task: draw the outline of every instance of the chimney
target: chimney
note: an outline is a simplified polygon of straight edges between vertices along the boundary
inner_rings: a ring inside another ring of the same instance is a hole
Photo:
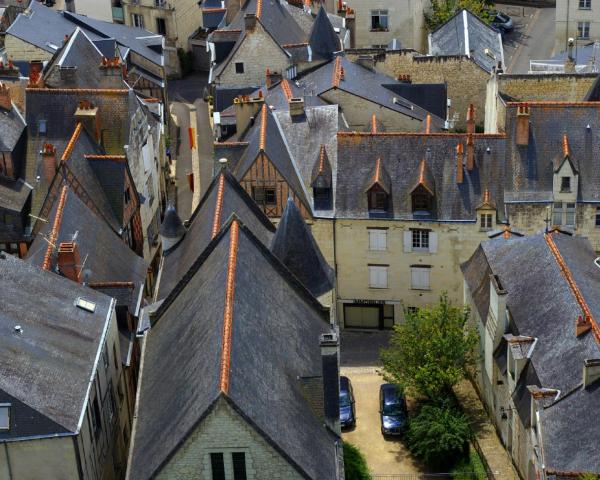
[[[266,72],[266,84],[267,88],[270,88],[278,82],[282,80],[282,78],[283,78],[281,74],[277,72],[272,72],[267,67]]]
[[[339,381],[339,344],[337,332],[331,331],[332,332],[320,335],[320,343],[322,363],[323,390],[324,400],[324,414],[327,425],[335,432],[340,435],[339,408],[339,394],[340,390]]]
[[[239,135],[246,131],[253,123],[253,120],[256,116],[264,104],[264,98],[260,97],[252,99],[247,96],[241,96],[234,99],[235,112],[236,116],[236,129]]]
[[[369,70],[374,71],[375,63],[375,59],[373,55],[359,55],[357,60],[356,61],[358,64]]]
[[[517,107],[516,137],[516,144],[522,146],[527,146],[529,142],[529,128],[530,110],[528,104],[522,104]]]
[[[257,19],[256,15],[251,13],[246,13],[244,16],[244,21],[245,29],[248,30],[252,30],[256,27],[256,23]]]
[[[42,61],[29,61],[29,82],[28,86],[35,88],[43,88],[42,73],[43,69],[43,65]]]
[[[473,134],[467,134],[467,162],[466,166],[468,171],[472,171],[474,169],[475,163],[474,141],[474,137]]]
[[[473,104],[470,104],[467,111],[466,124],[466,130],[467,134],[474,134],[475,132],[475,108]]]
[[[590,320],[585,316],[581,316],[581,315],[577,317],[576,326],[576,337],[578,337],[591,330],[592,326]]]
[[[600,379],[600,359],[584,359],[583,378],[583,386],[585,389]]]
[[[305,112],[304,107],[304,99],[302,98],[291,98],[289,101],[289,112],[291,117],[296,117],[304,115]]]
[[[230,24],[239,11],[244,0],[229,0],[225,2],[226,6],[226,16],[225,20],[226,26]]]
[[[464,151],[463,144],[459,143],[456,147],[457,170],[456,173],[456,184],[463,184],[463,163]]]
[[[9,111],[12,109],[12,102],[10,94],[10,90],[8,86],[0,81],[0,108]]]
[[[75,114],[76,121],[81,122],[88,133],[93,138],[100,144],[101,139],[100,118],[98,112],[98,108],[93,106],[89,101],[84,100],[80,102]]]
[[[57,166],[56,153],[56,147],[50,143],[46,143],[43,148],[42,153],[43,160],[42,163],[43,178],[48,185],[52,182],[56,173]]]
[[[77,243],[72,241],[70,242],[60,242],[58,249],[58,260],[57,265],[60,273],[71,280],[79,283],[80,280],[81,266],[80,256]]]

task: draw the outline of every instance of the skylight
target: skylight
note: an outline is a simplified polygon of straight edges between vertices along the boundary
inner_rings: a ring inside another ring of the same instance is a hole
[[[95,303],[85,299],[79,296],[76,300],[75,304],[77,307],[92,313],[95,312],[96,305]]]

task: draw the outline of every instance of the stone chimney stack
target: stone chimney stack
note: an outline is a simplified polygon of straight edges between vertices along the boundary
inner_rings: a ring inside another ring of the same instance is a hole
[[[568,55],[564,67],[564,73],[576,73],[576,60],[573,54],[574,42],[574,38],[568,38]]]
[[[456,159],[457,163],[456,178],[456,184],[463,184],[463,163],[464,151],[463,144],[459,143],[456,147]]]
[[[473,104],[470,104],[467,111],[466,122],[466,130],[467,134],[474,134],[475,132],[475,108]]]
[[[340,413],[339,402],[339,394],[340,390],[339,379],[339,342],[337,333],[334,330],[329,333],[321,334],[320,341],[322,363],[324,406],[324,415],[327,425],[335,432],[339,434],[341,430],[339,418]]]
[[[10,90],[8,86],[6,86],[6,84],[0,82],[0,108],[1,108],[8,111],[12,110],[12,102],[10,94]]]
[[[585,389],[600,379],[600,359],[584,359],[583,378],[583,385]]]
[[[516,144],[522,146],[527,146],[529,143],[529,137],[530,109],[527,103],[517,106],[516,138]]]
[[[468,171],[472,171],[474,169],[475,163],[474,139],[474,138],[473,134],[467,134],[467,162],[466,166]]]
[[[257,98],[251,98],[245,94],[234,99],[235,112],[236,116],[236,127],[238,134],[241,134],[247,130],[253,123],[260,110],[264,104],[264,99],[261,95]]]
[[[43,61],[29,61],[29,82],[28,87],[33,88],[43,88],[42,72],[43,70]]]
[[[81,122],[89,134],[93,138],[99,143],[101,142],[101,138],[100,117],[98,112],[98,108],[93,106],[91,102],[85,100],[80,102],[78,107],[75,113],[75,117],[78,122]]]
[[[257,19],[256,14],[250,13],[246,13],[244,16],[244,25],[246,30],[253,30],[256,26]]]
[[[272,72],[267,67],[266,72],[266,84],[267,88],[270,88],[278,82],[282,80],[282,78],[283,78],[281,74],[277,72]]]
[[[62,275],[71,280],[78,283],[80,282],[81,266],[80,253],[76,242],[70,241],[72,242],[60,242],[58,250],[58,260],[57,265],[59,270]]]
[[[291,117],[297,117],[301,116],[305,114],[305,107],[303,98],[290,98],[289,103],[289,112]]]
[[[41,153],[43,158],[42,163],[43,178],[48,185],[53,181],[57,169],[56,148],[55,146],[46,142]]]

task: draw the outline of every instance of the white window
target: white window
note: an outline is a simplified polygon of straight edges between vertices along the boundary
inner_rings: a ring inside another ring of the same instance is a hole
[[[370,228],[367,229],[369,236],[369,250],[383,251],[387,250],[387,229],[382,229]]]
[[[6,403],[4,404],[0,404],[0,431],[5,430],[9,430],[10,428],[10,409],[11,405]]]
[[[482,230],[488,230],[492,228],[492,224],[493,218],[492,214],[486,213],[480,215],[480,226]]]
[[[575,228],[575,215],[576,203],[571,203],[558,202],[554,203],[553,216],[553,225],[560,225]]]
[[[413,251],[422,250],[429,251],[429,230],[416,229],[412,230],[412,247]]]
[[[371,31],[388,31],[388,10],[371,10]]]
[[[579,0],[579,9],[583,10],[587,10],[591,9],[591,0]]]
[[[369,288],[381,288],[383,289],[388,288],[388,270],[389,266],[385,265],[369,265]]]
[[[430,290],[430,274],[431,268],[428,266],[411,266],[411,288],[418,290]]]
[[[138,14],[132,14],[131,17],[132,22],[132,26],[140,28],[144,28],[144,25],[143,16]]]
[[[590,29],[590,22],[578,22],[577,33],[577,38],[582,39],[589,39]]]
[[[410,229],[404,231],[404,252],[417,252],[436,253],[438,241],[437,233],[426,229]]]

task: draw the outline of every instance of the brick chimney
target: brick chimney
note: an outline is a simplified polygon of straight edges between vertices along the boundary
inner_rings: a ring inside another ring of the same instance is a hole
[[[70,242],[60,242],[58,250],[58,261],[57,263],[60,273],[71,280],[80,283],[81,265],[80,256],[77,243],[72,241]]]
[[[475,108],[473,104],[470,104],[467,111],[466,122],[466,130],[467,134],[474,134],[475,132]]]
[[[56,151],[56,147],[50,143],[46,143],[43,148],[42,152],[42,165],[43,177],[46,183],[49,184],[51,183],[56,173],[57,166]]]
[[[527,103],[517,106],[516,138],[516,144],[522,146],[527,146],[529,142],[529,131],[530,109]]]
[[[339,344],[337,332],[332,332],[320,335],[320,343],[322,363],[322,369],[324,405],[324,415],[326,423],[334,432],[340,434],[340,424],[339,417],[340,413],[339,402],[339,393],[340,389],[339,382]]]
[[[8,86],[6,86],[6,84],[0,82],[0,108],[1,108],[8,111],[12,110],[12,102],[10,94],[10,90]]]
[[[576,337],[578,337],[591,330],[592,326],[590,321],[587,317],[579,315],[576,321]]]
[[[257,98],[250,98],[247,94],[234,99],[235,112],[236,118],[236,127],[237,131],[240,135],[248,129],[253,123],[256,116],[264,104],[264,99],[261,95]]]
[[[467,134],[467,162],[466,166],[468,171],[472,171],[474,169],[475,163],[474,141],[474,137],[473,134]]]
[[[282,78],[283,78],[281,74],[277,72],[272,72],[267,67],[266,72],[266,84],[267,88],[270,88],[278,82],[282,80]]]
[[[29,61],[29,82],[28,87],[33,88],[43,88],[43,82],[42,77],[43,65],[42,61]]]
[[[101,142],[101,137],[100,118],[97,107],[94,107],[92,103],[86,100],[80,102],[75,114],[76,122],[81,122],[88,133],[93,138],[99,143]]]
[[[463,144],[459,143],[456,147],[456,159],[457,163],[456,178],[456,184],[463,184],[463,167],[464,149]]]

